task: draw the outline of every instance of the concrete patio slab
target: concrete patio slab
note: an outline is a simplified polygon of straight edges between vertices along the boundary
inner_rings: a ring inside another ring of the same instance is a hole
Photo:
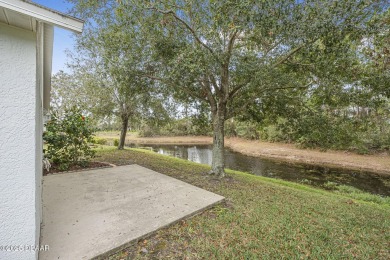
[[[43,221],[41,231],[41,245],[49,245],[49,251],[42,251],[39,256],[39,260],[68,259],[89,259],[121,247],[131,242],[184,218],[197,213],[223,200],[223,197],[178,180],[137,165],[124,166],[79,172],[45,176],[43,182]]]

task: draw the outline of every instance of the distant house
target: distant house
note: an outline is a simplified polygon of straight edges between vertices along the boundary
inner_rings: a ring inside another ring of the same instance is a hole
[[[80,33],[83,27],[83,22],[77,19],[28,1],[16,0],[0,0],[0,259],[37,259],[39,252],[34,251],[34,247],[39,245],[41,215],[42,149],[43,113],[49,109],[52,60],[53,38],[53,25]]]

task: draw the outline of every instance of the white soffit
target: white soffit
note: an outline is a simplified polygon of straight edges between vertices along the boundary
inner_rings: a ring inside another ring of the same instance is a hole
[[[12,26],[35,32],[37,32],[38,38],[42,37],[41,41],[38,45],[42,47],[42,57],[37,61],[42,64],[42,73],[39,78],[42,80],[43,88],[43,109],[49,110],[50,100],[51,80],[52,66],[53,42],[54,33],[53,26],[59,27],[78,33],[82,33],[84,21],[73,17],[26,0],[0,0],[0,22]]]
[[[0,22],[2,22],[14,26],[34,31],[36,30],[35,25],[36,24],[34,20],[40,21],[44,23],[63,28],[74,32],[81,33],[83,28],[83,21],[79,19],[73,17],[59,12],[45,7],[29,1],[19,0],[0,0]]]

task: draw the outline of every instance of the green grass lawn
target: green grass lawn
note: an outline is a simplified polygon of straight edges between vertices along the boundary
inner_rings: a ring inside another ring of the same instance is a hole
[[[98,150],[97,160],[109,162],[119,165],[135,163],[226,197],[226,202],[188,220],[172,225],[110,257],[110,259],[390,259],[390,207],[386,201],[368,199],[364,196],[347,195],[329,192],[298,184],[255,176],[235,171],[227,171],[227,177],[222,180],[206,174],[210,167],[183,160],[136,149],[117,150],[106,147]]]

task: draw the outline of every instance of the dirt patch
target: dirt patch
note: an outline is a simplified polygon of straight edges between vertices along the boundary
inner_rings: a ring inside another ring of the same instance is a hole
[[[114,165],[109,163],[103,162],[88,162],[85,166],[77,165],[73,165],[66,170],[65,171],[60,169],[58,165],[54,164],[51,165],[50,171],[47,171],[45,168],[43,175],[47,175],[59,173],[63,173],[70,172],[87,170],[99,168],[113,167]]]
[[[226,138],[225,141],[226,146],[234,151],[250,156],[267,158],[294,164],[301,164],[322,166],[327,167],[371,172],[386,175],[390,175],[390,158],[389,154],[361,155],[345,151],[335,151],[331,150],[325,151],[321,151],[317,149],[301,149],[292,144],[278,143],[274,143],[252,140],[248,140],[240,138]],[[212,144],[212,137],[202,136],[161,137],[153,137],[151,138],[139,137],[135,134],[130,134],[126,139],[127,142],[137,144],[165,144],[208,145]],[[109,139],[119,138],[119,134],[113,133],[100,135],[98,136]]]

